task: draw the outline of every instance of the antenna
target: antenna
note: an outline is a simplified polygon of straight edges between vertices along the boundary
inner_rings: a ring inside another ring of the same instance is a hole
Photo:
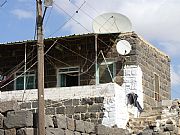
[[[121,40],[119,41],[118,41],[116,45],[116,49],[119,54],[124,55],[129,54],[132,48],[131,47],[130,43],[126,40]]]
[[[105,13],[101,15],[96,17],[93,22],[93,29],[94,33],[115,33],[124,32],[128,32],[132,31],[131,28],[132,30],[132,25],[129,19],[125,16],[119,13]]]

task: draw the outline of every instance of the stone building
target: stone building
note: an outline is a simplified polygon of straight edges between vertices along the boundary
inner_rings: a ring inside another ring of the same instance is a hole
[[[118,124],[118,120],[128,115],[127,111],[134,114],[138,111],[131,108],[124,112],[121,111],[122,108],[126,108],[126,95],[133,92],[137,94],[140,105],[145,109],[154,106],[158,106],[161,100],[165,100],[170,99],[171,95],[170,86],[170,58],[165,54],[145,41],[134,32],[129,32],[125,33],[98,34],[96,39],[94,33],[90,34],[76,35],[52,38],[45,39],[45,98],[47,101],[46,113],[51,113],[56,114],[61,113],[73,118],[99,122],[100,123],[107,123]],[[37,58],[36,41],[23,41],[21,42],[17,42],[2,44],[0,46],[0,58],[1,82],[1,100],[10,100],[15,99],[20,101],[25,107],[36,111],[37,89]],[[127,40],[133,48],[129,54],[123,56],[119,54],[116,49],[116,45],[119,40]],[[86,119],[84,117],[89,114],[91,116]],[[97,40],[97,54],[95,46]],[[54,101],[57,105],[52,105]],[[73,110],[73,112],[68,112],[68,110]],[[121,117],[117,115],[121,113]],[[96,55],[97,57],[97,65],[96,62]],[[25,74],[23,72],[27,70]],[[123,123],[119,123],[120,126]],[[24,83],[26,79],[26,84]]]

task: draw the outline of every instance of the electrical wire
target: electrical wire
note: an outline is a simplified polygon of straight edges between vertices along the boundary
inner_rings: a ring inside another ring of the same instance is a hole
[[[86,59],[90,62],[93,63],[93,61],[92,61],[78,53],[70,49],[62,44],[58,42],[56,43],[58,44],[70,51],[79,56],[82,58]]]
[[[73,17],[74,17],[77,12],[78,14],[78,12],[82,7],[84,4],[84,2],[80,7],[79,6],[77,11],[76,9],[76,13],[75,11],[72,15],[70,15],[66,12],[65,11],[65,10],[60,7],[56,4],[55,5],[64,12],[70,16],[70,18],[62,24],[62,25],[49,35],[47,36],[49,37],[53,35],[63,28],[72,18],[74,21]],[[76,20],[76,22],[77,22],[77,21]]]
[[[46,20],[44,24],[44,28],[46,28],[46,26],[51,15],[53,7],[53,4],[52,6]]]
[[[17,79],[23,75],[24,75],[24,73],[30,70],[37,62],[37,61],[32,65],[25,71],[21,74],[19,75],[15,78],[4,85],[0,87],[1,88],[5,87],[6,86]]]
[[[7,0],[5,0],[0,6],[1,7],[3,7],[7,2]]]
[[[90,30],[89,30],[77,20],[72,17],[72,21],[73,20],[86,30],[88,32],[90,32]],[[71,17],[71,15],[58,5],[55,3],[54,3],[56,7],[63,11],[65,13],[69,16]]]

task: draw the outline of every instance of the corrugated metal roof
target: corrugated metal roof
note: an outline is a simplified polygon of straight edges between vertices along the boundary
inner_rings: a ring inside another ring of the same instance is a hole
[[[66,36],[68,35],[57,37],[53,37],[45,38],[46,42],[48,39],[52,39],[65,38],[73,38],[83,36],[91,36],[96,34],[94,33],[88,33],[86,34],[74,34],[70,35]],[[21,41],[9,42],[4,43],[0,43],[0,45],[9,45],[22,44],[27,43],[36,42],[36,40],[25,40]]]

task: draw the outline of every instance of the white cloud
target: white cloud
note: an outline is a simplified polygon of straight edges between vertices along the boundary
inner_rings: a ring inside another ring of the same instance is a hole
[[[174,67],[171,67],[171,84],[174,86],[180,86],[180,65],[179,67],[178,65],[176,70]]]
[[[168,54],[171,58],[176,58],[174,57],[178,58],[180,55],[179,51],[180,53],[180,42],[178,41],[167,41],[165,40],[164,42],[162,41],[158,43],[161,48],[161,50],[162,50]]]
[[[77,1],[73,0],[67,1],[69,0],[56,0],[55,3],[65,10],[69,15],[73,15],[80,6],[81,8],[77,14],[73,18],[77,20],[79,23],[72,20],[66,25],[66,29],[68,28],[71,32],[71,34],[76,33],[83,33],[92,32],[92,22],[95,17],[103,13],[108,12],[118,12],[127,16],[132,22],[134,31],[144,37],[146,40],[151,41],[155,40],[159,42],[164,51],[168,53],[168,55],[173,56],[180,56],[180,49],[180,37],[179,39],[180,31],[180,26],[179,28],[180,20],[180,0],[159,0],[161,1],[154,0],[148,1],[150,0],[125,0],[127,1],[121,0],[86,0],[83,5],[84,0],[79,0]],[[58,10],[67,16],[62,10]],[[82,25],[85,27],[83,29]]]
[[[34,18],[33,12],[32,11],[28,11],[20,9],[16,9],[10,12],[19,18],[17,19],[25,19]]]

